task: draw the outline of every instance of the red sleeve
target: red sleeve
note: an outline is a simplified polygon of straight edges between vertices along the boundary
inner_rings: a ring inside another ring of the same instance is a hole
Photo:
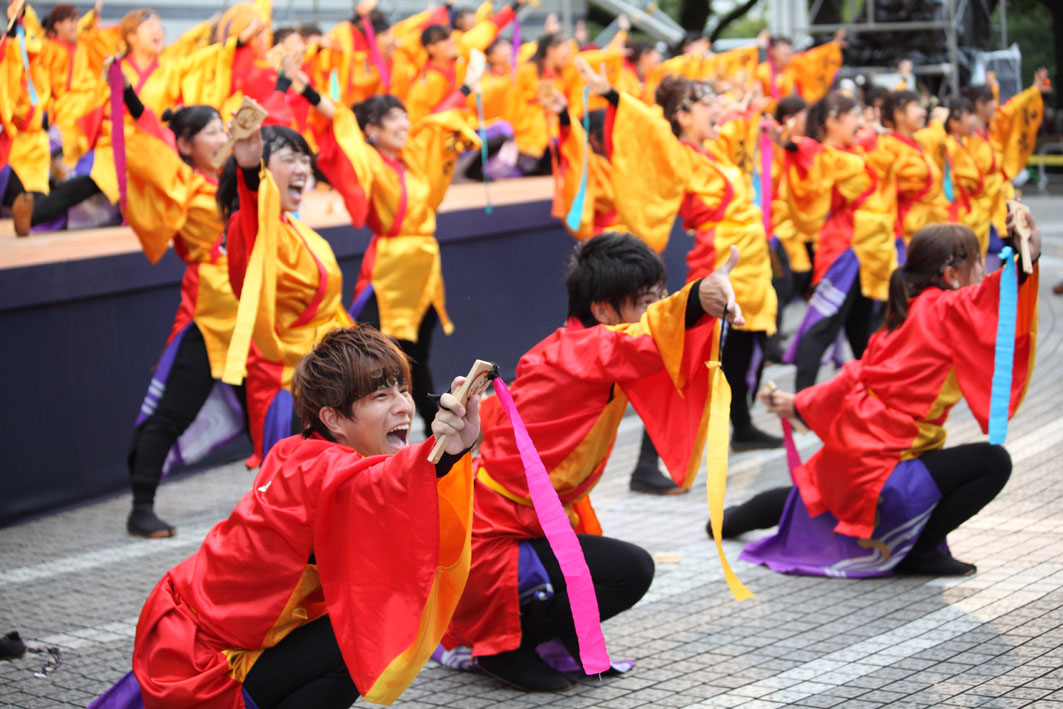
[[[232,74],[232,93],[239,91],[259,102],[265,101],[276,88],[277,72],[270,67],[258,65],[257,57],[251,45],[237,48],[233,61]]]
[[[796,412],[807,425],[820,436],[834,423],[843,400],[859,379],[863,363],[859,360],[850,360],[831,380],[805,389],[796,394],[794,403]]]
[[[501,30],[507,26],[516,16],[512,6],[507,6],[493,15],[490,21],[495,24],[498,29]]]
[[[466,106],[467,96],[460,90],[453,91],[445,98],[433,109],[432,113],[436,113],[451,109],[462,109]]]
[[[239,208],[230,218],[226,238],[226,246],[230,284],[235,295],[239,298],[242,291],[243,280],[258,231],[257,214],[258,193],[249,189],[244,180],[243,170],[238,168],[237,173]]]

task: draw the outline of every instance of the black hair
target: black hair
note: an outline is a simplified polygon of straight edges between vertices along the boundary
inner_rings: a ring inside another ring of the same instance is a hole
[[[806,135],[821,142],[826,129],[826,122],[828,118],[836,118],[855,109],[858,105],[855,99],[839,91],[833,91],[812,105],[809,111],[807,120]]]
[[[297,29],[293,27],[281,27],[273,31],[273,40],[272,45],[276,46],[280,44],[289,36],[297,34]]]
[[[974,107],[973,102],[966,98],[961,96],[950,96],[943,104],[949,111],[946,121],[946,130],[948,130],[950,122],[960,120],[964,114],[969,114],[974,112]]]
[[[167,123],[169,128],[173,133],[176,139],[182,139],[190,140],[209,125],[214,119],[220,119],[220,113],[212,106],[202,105],[191,105],[182,107],[176,110],[166,109],[160,118],[163,122]],[[189,157],[181,155],[182,160],[191,166],[191,161]]]
[[[484,52],[485,56],[489,57],[495,49],[501,46],[511,44],[511,40],[501,37],[497,37],[485,48]]]
[[[677,55],[684,53],[688,46],[705,38],[703,32],[696,30],[688,30],[673,48],[673,53]]]
[[[802,97],[795,95],[791,95],[779,100],[774,116],[777,122],[783,123],[790,118],[800,113],[808,108],[808,104]]]
[[[269,125],[261,127],[262,155],[262,163],[268,166],[270,155],[287,146],[297,152],[313,158],[313,154],[306,140],[297,131],[285,126]],[[239,209],[237,174],[238,167],[234,157],[230,155],[220,174],[216,194],[216,201],[223,220],[227,223],[230,216]]]
[[[881,112],[881,120],[884,125],[891,128],[895,128],[894,120],[894,112],[903,110],[911,103],[920,101],[920,97],[916,92],[907,90],[889,92],[884,101]]]
[[[597,109],[589,112],[588,117],[589,133],[589,137],[594,138],[600,141],[604,142],[604,132],[606,113],[606,109]]]
[[[386,15],[380,9],[373,9],[368,15],[369,22],[374,32],[378,34],[384,33],[390,29],[391,24]]]
[[[627,47],[630,60],[633,64],[637,64],[643,55],[656,50],[657,46],[656,42],[638,39],[633,40],[629,39],[626,45]]]
[[[427,47],[438,42],[446,40],[450,35],[450,30],[442,25],[434,24],[426,27],[422,32],[420,36],[420,42],[423,47]]]
[[[884,101],[890,91],[884,87],[872,84],[869,84],[864,87],[863,94],[863,102],[866,107],[874,107],[875,103],[881,100]]]
[[[587,328],[599,323],[592,311],[592,305],[597,302],[607,302],[618,311],[624,302],[637,297],[642,292],[667,283],[667,272],[663,261],[646,243],[629,233],[605,232],[577,245],[570,260],[566,283],[569,298],[568,317],[577,319]]]
[[[538,70],[540,76],[542,76],[543,64],[545,60],[547,51],[552,47],[563,43],[564,39],[560,32],[556,33],[547,33],[541,36],[537,41],[536,51],[531,58],[531,62],[535,64]]]
[[[988,85],[981,84],[979,85],[970,85],[963,88],[961,92],[962,96],[968,99],[974,106],[978,103],[984,103],[993,100],[995,96],[992,90]]]
[[[78,11],[75,6],[68,4],[56,4],[42,22],[42,26],[48,36],[55,33],[55,25],[60,22],[71,19],[78,19]]]
[[[382,94],[373,96],[366,100],[353,105],[352,110],[360,128],[364,132],[368,125],[374,125],[379,126],[385,115],[392,110],[397,108],[405,112],[406,108],[399,98],[390,94]]]
[[[297,31],[303,39],[306,39],[313,36],[320,36],[324,34],[321,27],[315,23],[301,23],[299,26]]]
[[[457,27],[460,19],[463,19],[467,16],[472,15],[474,18],[477,12],[472,8],[468,6],[460,6],[452,9],[451,14],[451,27]]]
[[[781,35],[774,35],[769,38],[769,48],[773,48],[780,44],[784,44],[788,45],[792,47],[793,45],[792,39],[790,37]]]
[[[957,269],[965,263],[981,260],[981,253],[977,237],[971,228],[964,224],[931,224],[920,229],[912,237],[907,248],[905,265],[895,269],[890,276],[886,316],[886,328],[891,332],[904,323],[908,315],[909,301],[928,288],[940,286],[941,277],[949,265]]]

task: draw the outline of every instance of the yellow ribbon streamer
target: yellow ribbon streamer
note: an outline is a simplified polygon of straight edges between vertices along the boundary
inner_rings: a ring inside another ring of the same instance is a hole
[[[720,361],[714,360],[705,364],[710,370],[710,412],[706,450],[707,494],[712,534],[715,543],[726,582],[734,598],[739,601],[750,598],[754,595],[742,584],[729,565],[722,547],[722,526],[728,462],[729,429],[731,390],[722,372]]]
[[[268,170],[263,166],[260,170],[260,183],[257,208],[258,230],[246,271],[235,324],[224,366],[222,381],[231,385],[241,385],[246,375],[246,365],[255,328],[258,319],[263,288],[276,282],[276,251],[278,238],[280,207],[279,192]],[[272,304],[267,304],[267,309],[272,313]]]

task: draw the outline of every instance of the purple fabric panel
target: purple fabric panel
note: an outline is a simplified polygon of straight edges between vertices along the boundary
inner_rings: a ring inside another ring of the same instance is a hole
[[[193,323],[189,322],[165,349],[157,365],[134,426],[142,425],[154,411],[165,390],[166,383],[176,355],[177,350],[188,328]]]
[[[284,388],[277,392],[270,404],[265,419],[262,442],[262,452],[263,460],[275,444],[282,439],[291,436],[291,426],[293,414],[293,400],[290,392]]]
[[[903,266],[906,261],[906,245],[903,239],[900,237],[895,240],[895,245],[897,252],[898,266]]]
[[[4,165],[0,170],[0,198],[2,198],[6,191],[12,173],[12,169],[10,165]]]
[[[836,259],[816,288],[810,300],[807,312],[784,355],[783,363],[794,364],[801,339],[815,324],[837,313],[845,301],[847,295],[859,273],[859,262],[854,252],[850,248]]]
[[[374,292],[373,286],[369,284],[358,294],[349,310],[349,314],[353,320],[357,321],[367,302]]]
[[[909,551],[924,528],[941,494],[922,462],[914,458],[897,464],[881,491],[878,508],[879,518],[870,540],[860,540],[833,532],[838,520],[828,511],[814,518],[810,517],[796,487],[792,490],[784,508],[777,534],[747,544],[740,557],[744,561],[766,565],[776,572],[806,575],[852,578],[888,576]]]
[[[109,689],[90,704],[87,709],[144,709],[139,683],[131,670]]]

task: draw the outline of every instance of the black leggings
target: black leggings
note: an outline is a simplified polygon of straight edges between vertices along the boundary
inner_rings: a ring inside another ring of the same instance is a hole
[[[135,430],[128,459],[134,504],[152,504],[166,458],[174,443],[195,419],[215,384],[204,340],[197,326],[193,323],[187,328],[177,349],[164,392],[152,414]]]
[[[918,550],[931,550],[945,540],[947,534],[972,517],[999,494],[1010,477],[1012,468],[1010,456],[1003,447],[982,442],[931,451],[919,456],[942,495],[914,547]],[[791,488],[781,487],[761,493],[739,506],[728,509],[723,522],[723,535],[730,538],[751,530],[777,526]]]
[[[64,216],[71,207],[101,192],[99,188],[89,176],[78,176],[56,184],[47,195],[35,192],[31,225],[50,222]],[[3,197],[3,206],[11,206],[18,195],[25,192],[25,188],[13,170]]]
[[[418,339],[416,343],[405,340],[394,340],[410,360],[411,391],[417,411],[424,421],[426,434],[430,434],[430,427],[439,406],[428,397],[434,392],[433,378],[428,366],[431,340],[439,318],[433,306],[429,308],[418,327]],[[379,329],[381,320],[375,294],[368,299],[357,320],[369,324]]]
[[[747,381],[747,376],[754,354],[755,346],[759,343],[763,351],[765,339],[763,332],[750,332],[729,328],[725,339],[721,361],[722,370],[731,389],[731,401],[730,418],[737,435],[745,431],[752,425],[750,411],[750,398],[758,386],[763,368],[763,357],[755,375],[754,390],[750,391]]]
[[[855,358],[860,359],[867,345],[870,336],[876,326],[873,301],[862,294],[858,276],[851,286],[842,305],[836,313],[819,321],[804,334],[797,348],[795,386],[797,392],[815,384],[823,355],[834,341],[843,327]]]
[[[631,607],[647,592],[654,575],[654,563],[652,557],[642,548],[624,541],[601,536],[579,534],[578,539],[581,545],[594,586],[601,620],[610,618]],[[529,541],[546,570],[555,594],[549,599],[527,603],[521,608],[522,647],[533,647],[552,638],[560,638],[569,650],[579,655],[565,580],[558,563],[546,539],[541,538]]]
[[[353,704],[359,695],[340,652],[329,617],[326,615],[291,632],[277,645],[262,652],[244,679],[243,686],[260,709],[301,709],[308,706],[317,709],[345,709]]]

